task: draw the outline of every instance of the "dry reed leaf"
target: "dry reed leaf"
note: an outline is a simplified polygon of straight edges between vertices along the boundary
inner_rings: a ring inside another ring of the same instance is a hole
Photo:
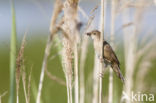
[[[51,80],[55,81],[59,84],[65,86],[66,86],[66,85],[65,81],[58,77],[52,74],[46,69],[47,70],[45,70],[47,75]]]
[[[58,31],[56,27],[56,23],[58,15],[59,15],[62,10],[63,6],[63,4],[61,0],[56,0],[54,7],[54,8],[51,20],[50,26],[49,30],[50,28],[50,32],[52,36],[53,35]]]
[[[26,88],[26,76],[25,67],[23,67],[22,72],[22,80],[23,84],[24,94],[26,102],[27,103],[28,103],[28,98]]]
[[[99,5],[97,5],[91,10],[90,14],[92,14],[98,9]]]
[[[0,95],[0,103],[2,103],[2,97],[3,97],[9,92],[5,91],[4,93]]]
[[[31,80],[32,70],[33,66],[32,65],[30,72],[28,80],[28,92],[26,93],[28,93],[27,97],[28,101],[28,103],[30,103],[30,99],[31,95],[30,91],[31,87]]]
[[[60,13],[62,10],[63,5],[61,1],[62,0],[56,0],[55,4],[54,9],[51,20],[50,26],[49,30],[50,28],[50,33],[51,33],[48,38],[47,44],[46,45],[45,52],[42,64],[41,72],[40,76],[40,80],[38,90],[37,96],[36,103],[40,103],[40,100],[42,88],[44,76],[44,73],[47,66],[47,63],[51,48],[52,42],[53,37],[56,32],[58,32],[58,28],[55,26],[57,26],[56,24],[57,18]]]

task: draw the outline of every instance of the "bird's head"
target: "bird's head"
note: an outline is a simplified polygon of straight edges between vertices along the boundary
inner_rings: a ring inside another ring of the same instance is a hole
[[[92,30],[92,31],[87,33],[88,37],[89,35],[93,40],[97,39],[95,40],[100,40],[100,33],[101,35],[100,31],[96,30]]]

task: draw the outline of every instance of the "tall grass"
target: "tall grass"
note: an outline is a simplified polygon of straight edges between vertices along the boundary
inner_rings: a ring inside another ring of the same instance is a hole
[[[64,44],[64,48],[65,52],[63,56],[64,56],[64,62],[65,66],[64,67],[67,84],[68,101],[68,103],[73,103],[72,88],[72,81],[74,78],[74,89],[75,103],[78,103],[79,101],[79,89],[78,66],[78,51],[77,47],[79,40],[79,31],[77,27],[78,22],[77,17],[78,14],[77,13],[79,0],[66,0],[64,3],[64,24],[63,29],[67,34],[70,39],[66,38],[63,39],[65,43]],[[72,70],[72,61],[71,56],[72,58],[72,53],[74,53],[74,70]],[[74,73],[74,76],[72,76],[72,73]]]
[[[151,46],[152,48],[152,46],[154,43],[151,39],[150,42],[146,42],[146,44],[139,43],[139,38],[142,27],[142,21],[144,12],[144,8],[148,6],[151,3],[145,0],[137,0],[139,1],[129,2],[123,2],[123,5],[127,5],[127,6],[123,12],[124,17],[123,18],[124,24],[131,22],[134,24],[129,26],[123,29],[124,33],[124,43],[125,61],[125,69],[126,83],[124,88],[124,92],[129,96],[130,96],[132,91],[134,91],[134,81],[135,81],[133,77],[135,76],[135,72],[139,63],[140,64],[142,65],[142,63],[145,64],[144,67],[140,68],[142,69],[138,71],[137,75],[137,83],[141,83],[137,85],[144,85],[140,81],[143,79],[138,79],[140,76],[140,72],[142,76],[145,72],[143,68],[145,68],[147,69],[146,63],[148,63],[149,59],[147,58],[146,59],[143,57],[147,57],[150,56],[151,55],[153,50],[150,51],[152,52],[147,53],[146,50],[148,51]],[[135,19],[131,20],[130,15],[130,10],[129,5],[131,5],[135,10],[134,14],[134,18]],[[127,103],[128,103],[132,102],[130,100],[126,100]],[[143,55],[139,55],[140,53],[138,52],[142,51]],[[138,47],[140,46],[138,45],[143,45],[143,48]],[[149,47],[146,48],[147,44]],[[138,62],[141,60],[141,63]],[[152,45],[148,45],[151,44],[153,44]],[[146,49],[144,49],[145,46]],[[141,59],[142,57],[142,61]]]
[[[88,22],[85,28],[83,33],[82,34],[82,42],[81,47],[80,62],[80,71],[79,69],[80,73],[79,75],[80,77],[80,103],[84,103],[85,101],[85,94],[86,96],[85,89],[85,76],[84,69],[86,68],[84,68],[87,55],[87,52],[89,48],[88,47],[89,39],[87,35],[86,34],[87,31],[93,27],[93,23],[92,22],[95,16],[94,14],[92,14],[94,12],[97,7],[96,7],[93,9],[94,11],[91,11],[91,12],[92,15],[89,17],[87,15],[84,11],[83,9],[79,8],[79,10],[88,21]]]
[[[19,52],[17,56],[16,63],[17,67],[16,65],[16,103],[19,103],[19,91],[20,83],[21,73],[23,65],[24,59],[23,61],[24,56],[23,58],[24,52],[25,43],[26,35],[24,35],[21,46]]]
[[[105,14],[106,10],[106,5],[107,1],[105,0],[101,0],[101,19],[100,28],[101,34],[100,38],[101,46],[100,57],[101,55],[100,59],[104,58],[103,57],[103,52],[104,52],[103,48],[104,34],[105,23],[106,15],[105,16],[106,12]],[[103,95],[103,91],[102,93],[103,89],[103,87],[102,83],[103,85],[102,81],[102,77],[99,77],[99,103],[103,103],[103,97],[102,99]],[[100,67],[99,65],[100,69],[99,67],[100,71],[99,69],[99,74],[103,74],[103,68],[104,70],[103,62],[100,62]]]
[[[49,78],[66,87],[67,91],[67,103],[84,103],[87,101],[94,103],[103,103],[107,101],[109,103],[117,102],[115,98],[119,98],[120,96],[115,97],[112,92],[117,91],[113,87],[113,73],[112,68],[109,68],[109,89],[105,91],[109,93],[105,97],[104,92],[107,83],[103,83],[103,79],[101,75],[99,78],[99,75],[103,74],[103,69],[105,69],[103,62],[100,62],[99,58],[95,54],[94,61],[94,68],[88,77],[89,82],[85,82],[85,64],[87,59],[88,43],[88,38],[85,34],[88,30],[96,14],[91,13],[90,19],[79,6],[79,0],[65,0],[64,4],[61,0],[56,0],[54,8],[52,15],[50,26],[50,34],[48,38],[46,46],[42,63],[39,85],[38,86],[38,92],[33,78],[32,80],[32,84],[30,83],[31,79],[31,72],[29,78],[28,85],[26,85],[26,73],[23,68],[22,75],[23,87],[25,99],[26,103],[30,103],[30,94],[32,90],[32,92],[37,103],[43,102],[41,98],[45,71]],[[151,60],[156,56],[154,52],[155,49],[150,49],[155,42],[152,40],[146,44],[145,41],[141,39],[141,43],[138,42],[139,31],[141,28],[141,19],[146,3],[137,1],[134,2],[122,0],[111,0],[111,27],[110,35],[111,45],[114,50],[115,46],[115,25],[115,21],[118,14],[122,13],[124,22],[122,30],[124,31],[124,41],[126,77],[126,83],[124,89],[125,93],[130,94],[134,87],[134,84],[143,84],[144,77],[140,77],[139,73],[146,75],[148,72],[147,68],[151,67]],[[13,103],[15,98],[15,69],[17,70],[16,79],[17,103],[19,103],[19,92],[20,70],[21,62],[23,58],[24,45],[25,37],[24,37],[19,54],[16,59],[16,31],[15,12],[13,2],[12,0],[11,8],[12,12],[12,27],[10,47],[10,92],[9,103]],[[51,52],[52,42],[55,35],[57,35],[57,39],[61,40],[60,41],[58,46],[56,47],[61,48],[62,52],[59,52],[66,81],[65,81],[50,73],[47,68],[47,64],[49,56]],[[100,24],[101,38],[101,57],[103,57],[103,42],[105,39],[106,13],[107,0],[101,0],[101,20]],[[85,15],[88,21],[86,27],[83,32],[81,37],[80,30],[78,26],[79,22],[78,17],[78,7],[84,17]],[[130,21],[130,10],[129,6],[135,8],[134,20]],[[139,68],[136,74],[136,83],[133,77],[135,74],[137,63],[139,64]],[[143,90],[144,87],[136,86],[138,90]],[[118,6],[121,5],[121,9],[120,7],[118,12],[115,7]],[[87,90],[91,90],[88,97]],[[1,97],[4,95],[0,95],[0,103],[1,101]],[[82,43],[80,43],[80,38],[82,39]],[[137,47],[142,44],[141,48]],[[130,100],[125,102],[130,103]],[[89,89],[87,87],[88,85]]]
[[[16,26],[15,13],[14,2],[15,1],[11,0],[11,6],[12,20],[12,28],[11,33],[10,48],[10,90],[9,103],[14,103],[15,99],[15,77],[16,63],[16,49],[17,51],[16,44]]]
[[[114,39],[115,39],[114,34],[115,36],[115,20],[116,14],[115,16],[116,12],[115,9],[116,11],[116,6],[117,0],[111,0],[111,28],[110,26],[111,30],[110,35],[111,45],[114,50],[115,50]],[[108,99],[108,103],[112,103],[113,101],[113,71],[111,67],[109,69],[109,90],[108,94],[109,92],[108,97],[109,95]]]
[[[94,56],[94,63],[93,76],[93,94],[92,103],[98,103],[99,99],[98,96],[99,98],[99,62],[97,61],[99,61],[97,56],[95,54]]]
[[[4,97],[7,93],[7,91],[6,91],[2,94],[0,94],[0,103],[2,103],[2,97]]]
[[[50,34],[48,38],[45,50],[45,52],[42,65],[41,71],[39,84],[37,96],[36,101],[36,103],[40,103],[42,89],[43,83],[44,78],[45,70],[47,67],[48,58],[49,56],[52,44],[52,41],[55,34],[58,30],[57,31],[56,25],[56,21],[58,16],[62,9],[62,2],[59,0],[57,0],[54,7],[54,11],[52,15],[50,27]]]

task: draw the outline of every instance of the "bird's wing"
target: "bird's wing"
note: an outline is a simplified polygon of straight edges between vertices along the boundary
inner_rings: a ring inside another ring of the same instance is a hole
[[[109,44],[105,41],[103,42],[104,54],[104,58],[108,60],[113,63],[117,63],[119,65],[120,64],[118,59],[115,53]]]

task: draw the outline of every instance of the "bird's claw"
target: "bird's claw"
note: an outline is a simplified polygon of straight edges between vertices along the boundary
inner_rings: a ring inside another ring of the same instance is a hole
[[[102,78],[104,77],[104,73],[99,73],[99,77]]]

